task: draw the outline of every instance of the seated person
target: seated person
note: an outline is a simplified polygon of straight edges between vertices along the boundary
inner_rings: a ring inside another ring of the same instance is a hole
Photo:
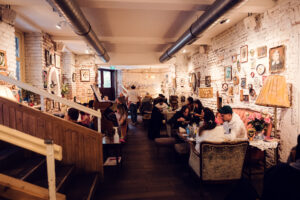
[[[118,122],[115,114],[111,107],[113,106],[113,103],[110,103],[110,106],[109,106],[104,110],[103,115],[107,120],[112,121],[114,127],[118,127]]]
[[[296,161],[289,164],[285,163],[280,164],[276,166],[271,167],[266,173],[264,177],[264,186],[261,200],[296,200],[300,199],[300,193],[299,191],[300,185],[300,136],[299,134],[297,139],[296,154]]]
[[[190,110],[188,106],[183,106],[180,111],[176,112],[173,116],[168,122],[170,124],[171,124],[174,129],[178,129],[179,127],[186,128],[187,125],[191,123],[191,121]]]
[[[86,125],[81,123],[82,122],[78,122],[79,112],[77,109],[73,108],[69,108],[66,117],[65,115],[65,119],[72,122],[86,127],[89,127],[87,126]]]
[[[116,100],[117,105],[119,105],[119,104],[123,106],[126,112],[128,112],[128,108],[126,104],[126,99],[120,96],[120,98],[119,96]]]
[[[121,142],[125,142],[125,140],[124,140],[126,136],[127,120],[128,115],[123,105],[122,104],[118,104],[117,106],[117,110],[116,117],[118,122],[118,126],[121,131],[121,138],[120,140]]]
[[[80,111],[80,122],[85,125],[85,126],[90,127],[91,123],[91,121],[90,114],[86,113],[82,111]],[[85,103],[82,105],[87,107],[89,104]]]
[[[240,118],[236,113],[233,113],[232,109],[230,106],[226,105],[219,109],[218,110],[222,117],[223,122],[224,120],[223,126],[225,131],[226,137],[229,140],[246,140],[248,139],[247,132],[245,126],[243,122]]]
[[[200,153],[200,143],[204,141],[215,142],[221,142],[225,141],[224,130],[223,126],[217,126],[216,121],[215,123],[215,118],[214,114],[212,110],[208,108],[204,108],[203,110],[204,114],[203,120],[205,121],[201,127],[200,126],[199,133],[196,138],[196,145],[195,149]]]
[[[164,101],[164,99],[160,98],[159,97],[158,102],[159,103],[155,104],[155,108],[156,106],[160,111],[161,112],[166,112],[168,108],[168,106]]]
[[[142,114],[147,111],[150,112],[152,111],[152,100],[153,102],[151,95],[150,97],[149,93],[146,93],[146,95],[142,100],[141,107],[140,109]]]
[[[196,122],[194,123],[199,124],[201,119],[203,118],[203,106],[200,100],[198,100],[198,99],[194,101],[194,109],[193,118],[193,122]]]
[[[192,97],[188,97],[187,99],[188,101],[187,105],[189,108],[191,113],[192,111],[193,113],[194,108],[194,104],[193,106],[194,101]]]

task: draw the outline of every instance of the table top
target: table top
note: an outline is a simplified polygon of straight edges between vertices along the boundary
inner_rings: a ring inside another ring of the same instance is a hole
[[[121,144],[120,141],[114,141],[114,137],[103,136],[102,140],[102,144],[105,145],[117,145]]]
[[[249,141],[249,145],[253,147],[255,147],[261,150],[262,151],[264,151],[268,149],[276,149],[278,147],[279,141],[278,139],[274,139],[270,140],[257,140]]]

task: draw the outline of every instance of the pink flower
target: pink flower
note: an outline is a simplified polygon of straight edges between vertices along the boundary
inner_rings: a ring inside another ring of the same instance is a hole
[[[264,118],[265,123],[269,124],[271,121],[271,119],[269,118]]]
[[[249,121],[253,121],[255,119],[254,114],[251,114],[248,118]]]
[[[262,116],[260,113],[256,113],[256,114],[255,118],[259,120],[261,120]]]

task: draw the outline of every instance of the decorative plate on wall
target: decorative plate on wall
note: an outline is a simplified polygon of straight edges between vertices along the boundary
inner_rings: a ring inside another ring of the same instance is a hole
[[[225,91],[229,90],[228,89],[228,84],[227,83],[223,83],[222,85],[222,89]]]
[[[258,66],[257,64],[256,70],[259,75],[263,75],[265,72],[265,66],[263,64],[259,64]]]

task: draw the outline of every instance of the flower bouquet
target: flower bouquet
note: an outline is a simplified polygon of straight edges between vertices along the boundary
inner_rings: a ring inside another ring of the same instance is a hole
[[[271,120],[270,116],[266,114],[263,116],[262,114],[258,113],[254,113],[248,116],[248,126],[247,126],[249,134],[251,131],[253,134],[254,130],[256,135],[259,139],[264,139],[264,134],[268,126],[271,122]]]

